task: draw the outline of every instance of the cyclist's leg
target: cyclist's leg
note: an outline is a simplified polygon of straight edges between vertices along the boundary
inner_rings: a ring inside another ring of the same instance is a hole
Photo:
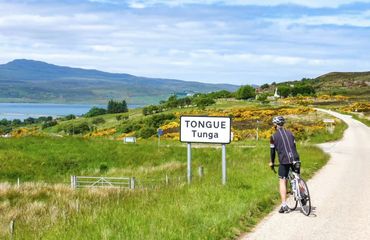
[[[289,169],[290,165],[280,164],[279,169],[279,187],[282,204],[282,206],[286,206],[287,194],[287,182],[289,171]]]

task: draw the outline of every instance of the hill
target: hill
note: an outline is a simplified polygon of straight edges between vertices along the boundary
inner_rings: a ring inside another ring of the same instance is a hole
[[[326,94],[334,95],[338,94],[350,96],[370,96],[370,72],[330,72],[332,73],[325,74],[313,79],[309,79],[305,78],[300,81],[288,82],[281,84],[291,83],[296,84],[298,83],[311,85],[315,88],[316,92]]]
[[[176,93],[209,92],[213,91],[224,90],[235,91],[239,86],[226,84],[210,84],[169,79],[140,77],[123,73],[111,73],[93,70],[60,66],[38,61],[21,59],[23,60],[15,60],[6,64],[0,65],[0,101],[5,102],[34,102],[75,103],[79,102],[88,103],[106,103],[108,99],[127,99],[128,103],[133,104],[147,104],[156,103],[160,100],[165,99],[171,94]]]
[[[315,79],[313,81],[314,86],[318,88],[323,92],[331,93],[335,93],[335,92],[347,95],[359,95],[357,94],[366,95],[370,95],[370,72],[333,72],[318,77]]]
[[[329,95],[333,96],[338,95],[344,95],[354,100],[367,101],[370,99],[370,72],[331,72],[315,78],[302,78],[301,80],[287,81],[278,83],[266,84],[261,85],[258,89],[259,94],[260,93],[274,94],[277,87],[280,96],[295,96],[299,94],[312,94],[313,92],[319,95]]]

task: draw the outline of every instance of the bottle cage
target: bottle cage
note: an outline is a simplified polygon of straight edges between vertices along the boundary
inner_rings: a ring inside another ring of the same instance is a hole
[[[294,172],[299,172],[301,166],[301,162],[299,161],[295,161],[297,162],[293,162],[293,168]]]

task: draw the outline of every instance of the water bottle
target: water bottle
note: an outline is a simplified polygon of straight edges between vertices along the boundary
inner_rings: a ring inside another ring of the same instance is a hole
[[[293,179],[291,183],[292,183],[292,189],[294,193],[296,190],[296,183]]]

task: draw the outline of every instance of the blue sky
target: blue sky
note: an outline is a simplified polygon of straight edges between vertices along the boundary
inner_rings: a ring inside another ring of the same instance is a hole
[[[314,77],[333,71],[370,71],[370,1],[346,1],[250,0],[130,0],[126,1],[112,0],[86,0],[82,1],[70,0],[53,1],[49,0],[20,0],[6,1],[0,0],[0,64],[19,58],[39,60],[55,64],[133,74],[141,76],[171,78],[214,83],[249,84],[259,84],[300,79],[304,77]]]

